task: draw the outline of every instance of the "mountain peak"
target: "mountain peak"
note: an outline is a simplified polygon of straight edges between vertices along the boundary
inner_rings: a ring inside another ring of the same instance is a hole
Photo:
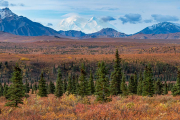
[[[151,26],[147,27],[141,31],[137,33],[150,34],[166,34],[180,32],[180,25],[174,23],[168,22],[163,22],[161,23],[155,24]]]
[[[97,18],[95,17],[93,17],[88,20],[90,21],[95,20],[96,22]]]
[[[6,7],[7,8],[0,9],[0,18],[3,19],[7,17],[17,16],[17,15],[13,13],[10,9]]]
[[[99,31],[109,31],[114,32],[118,32],[118,31],[112,28],[104,28]]]

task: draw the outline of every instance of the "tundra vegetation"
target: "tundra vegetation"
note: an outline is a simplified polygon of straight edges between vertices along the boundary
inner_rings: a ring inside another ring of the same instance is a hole
[[[123,53],[122,49],[117,49],[110,54],[87,55],[83,53],[82,55],[74,55],[68,54],[64,55],[52,54],[45,55],[41,54],[37,55],[36,54],[4,53],[1,54],[0,73],[0,119],[7,119],[11,120],[20,119],[39,119],[37,120],[45,119],[72,119],[76,120],[93,119],[164,119],[180,119],[179,113],[180,105],[180,82],[179,57],[178,48],[176,52],[172,50],[167,53],[163,53],[159,52],[151,54],[144,51],[146,53],[136,53],[132,54]],[[44,47],[41,52],[47,51]],[[17,44],[15,49],[19,50]],[[92,44],[91,48],[95,48]],[[26,51],[30,51],[29,47]],[[0,47],[4,50],[5,48]]]

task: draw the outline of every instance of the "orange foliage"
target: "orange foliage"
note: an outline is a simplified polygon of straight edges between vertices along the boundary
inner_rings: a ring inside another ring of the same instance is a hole
[[[145,97],[133,95],[134,96],[123,97],[119,96],[113,97],[112,101],[107,103],[99,104],[101,103],[94,102],[95,96],[88,96],[90,104],[83,104],[81,97],[70,94],[71,95],[64,94],[61,98],[57,98],[53,95],[49,95],[49,97],[41,98],[35,95],[30,95],[29,99],[24,98],[24,104],[19,106],[19,108],[4,107],[6,100],[2,97],[0,98],[1,102],[1,110],[0,119],[19,120],[30,120],[34,119],[39,120],[67,119],[74,120],[84,120],[99,119],[108,120],[110,119],[115,120],[119,120],[129,119],[133,120],[137,119],[141,120],[142,119],[151,120],[168,119],[166,120],[175,119],[180,119],[179,113],[180,105],[180,96],[174,97],[170,95],[150,97]]]

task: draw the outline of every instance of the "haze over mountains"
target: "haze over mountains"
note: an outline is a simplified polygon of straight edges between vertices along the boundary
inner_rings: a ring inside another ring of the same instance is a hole
[[[82,39],[91,38],[122,38],[143,39],[180,39],[180,25],[178,24],[168,22],[164,22],[160,23],[147,27],[139,32],[135,33],[137,34],[129,35],[116,31],[114,26],[113,26],[108,23],[103,22],[97,18],[93,17],[91,19],[87,20],[77,17],[71,17],[63,20],[60,24],[60,28],[67,27],[68,25],[68,29],[73,29],[71,30],[65,31],[59,30],[61,31],[57,31],[51,28],[43,26],[42,24],[35,22],[32,21],[25,17],[16,15],[9,8],[5,8],[0,10],[0,31],[3,31],[0,35],[8,36],[9,34],[10,33],[15,35],[26,36],[53,36],[62,37],[66,38],[66,37]],[[85,32],[90,34],[85,34],[84,32],[80,31],[82,30],[87,31]],[[94,32],[92,31],[96,31],[99,30],[98,32]],[[8,33],[3,33],[6,32]]]

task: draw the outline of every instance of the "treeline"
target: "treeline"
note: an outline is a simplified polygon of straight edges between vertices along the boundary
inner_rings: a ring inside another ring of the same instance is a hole
[[[60,66],[58,70],[56,84],[52,81],[48,82],[44,79],[44,72],[42,71],[38,82],[32,83],[29,84],[27,80],[23,85],[22,75],[22,71],[18,64],[14,67],[14,71],[11,79],[12,85],[11,83],[9,87],[5,82],[3,86],[0,82],[0,96],[4,96],[10,101],[6,105],[14,106],[16,107],[19,103],[22,104],[22,97],[28,97],[28,93],[29,93],[31,88],[31,94],[37,94],[42,97],[46,97],[50,94],[54,94],[57,97],[61,97],[65,93],[69,94],[73,94],[83,97],[81,98],[91,95],[95,95],[97,101],[106,102],[111,101],[112,96],[122,95],[124,96],[136,94],[138,95],[151,97],[155,95],[163,95],[168,94],[168,91],[172,91],[173,96],[180,95],[180,70],[178,71],[176,84],[169,82],[165,81],[163,82],[159,79],[156,80],[154,75],[152,66],[149,64],[145,65],[144,71],[136,72],[135,70],[134,74],[131,74],[129,78],[125,77],[125,73],[123,67],[121,63],[122,61],[117,50],[115,55],[115,59],[113,69],[113,71],[110,75],[106,63],[103,61],[99,62],[97,66],[99,66],[93,74],[91,69],[89,73],[87,71],[83,62],[80,69],[80,75],[73,73],[68,73],[68,79],[66,78],[63,79],[62,74]]]

